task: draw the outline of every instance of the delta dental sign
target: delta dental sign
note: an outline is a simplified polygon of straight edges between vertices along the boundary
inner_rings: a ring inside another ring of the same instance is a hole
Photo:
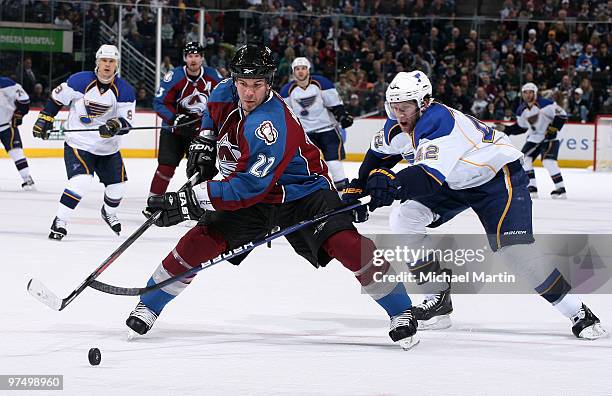
[[[73,49],[73,32],[66,30],[43,29],[8,27],[0,27],[0,50],[11,50],[31,52],[56,52],[71,53]]]

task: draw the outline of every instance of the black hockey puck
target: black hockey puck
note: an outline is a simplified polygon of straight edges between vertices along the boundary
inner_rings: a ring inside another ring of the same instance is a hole
[[[89,363],[94,366],[99,365],[101,361],[101,353],[99,349],[97,348],[91,348],[89,351],[88,355]]]

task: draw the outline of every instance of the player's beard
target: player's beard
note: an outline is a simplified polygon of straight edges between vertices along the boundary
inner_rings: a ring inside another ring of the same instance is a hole
[[[197,63],[192,64],[188,63],[187,65],[187,69],[190,75],[195,76],[199,75],[201,68],[201,64],[197,64]]]

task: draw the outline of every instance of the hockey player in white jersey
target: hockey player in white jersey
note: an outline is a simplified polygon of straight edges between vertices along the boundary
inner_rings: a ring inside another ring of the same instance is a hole
[[[491,248],[504,263],[526,279],[533,288],[572,322],[572,333],[579,338],[594,339],[607,335],[597,317],[576,297],[569,293],[571,286],[555,266],[539,253],[533,237],[532,220],[532,202],[527,188],[529,180],[521,164],[522,153],[511,144],[508,136],[463,113],[433,101],[431,84],[423,72],[416,71],[408,73],[401,72],[394,78],[386,92],[386,106],[389,117],[382,135],[377,135],[359,171],[360,179],[353,180],[343,195],[343,201],[350,202],[367,194],[371,195],[370,210],[390,205],[397,199],[403,202],[392,212],[391,224],[394,232],[420,236],[424,240],[425,227],[437,227],[470,207],[475,211],[485,229]],[[439,290],[427,298],[425,302],[413,308],[421,329],[437,319],[453,311],[450,296],[450,284],[439,283]],[[442,271],[437,260],[421,260],[409,265],[409,270],[417,276],[421,272],[437,274]],[[411,148],[415,151],[414,164],[395,174],[391,169],[403,156],[410,155]],[[367,213],[356,213],[356,220],[367,220]]]
[[[552,199],[566,199],[566,192],[559,165],[557,161],[560,145],[557,134],[567,120],[567,115],[564,109],[552,101],[538,96],[538,87],[533,83],[527,83],[521,88],[523,101],[517,110],[517,122],[509,127],[502,124],[496,124],[497,129],[503,131],[508,135],[528,133],[526,142],[522,149],[524,156],[524,167],[530,180],[528,188],[532,197],[537,199],[538,191],[532,162],[541,155],[543,165],[549,173],[555,188],[551,193]]]
[[[54,89],[49,100],[40,114],[33,128],[33,135],[46,140],[52,127],[55,115],[65,106],[71,106],[65,129],[92,129],[92,131],[67,133],[64,148],[64,159],[68,179],[68,183],[60,199],[59,208],[51,226],[50,239],[60,240],[67,235],[67,224],[76,207],[91,186],[95,173],[105,186],[104,203],[101,209],[101,217],[118,236],[122,228],[116,213],[124,193],[127,177],[120,151],[120,136],[127,133],[133,119],[135,108],[135,93],[133,87],[117,76],[119,65],[119,52],[114,45],[101,45],[96,54],[96,66],[94,72],[86,71],[71,75],[68,80]]]
[[[18,126],[22,124],[22,118],[28,113],[30,101],[29,97],[21,85],[9,78],[5,77],[0,77],[0,139],[5,149],[14,162],[17,169],[23,180],[21,187],[26,190],[31,190],[35,189],[34,182],[30,174],[28,163],[23,151],[23,148]]]
[[[292,69],[295,80],[282,87],[280,93],[285,101],[298,117],[305,131],[310,139],[321,151],[331,173],[336,189],[341,190],[348,184],[343,165],[341,161],[345,159],[344,143],[338,127],[347,128],[353,124],[353,118],[346,110],[340,97],[333,83],[326,78],[318,75],[310,75],[311,64],[306,57],[298,57],[292,63]]]

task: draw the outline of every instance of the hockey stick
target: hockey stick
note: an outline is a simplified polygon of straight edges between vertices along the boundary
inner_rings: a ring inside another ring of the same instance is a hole
[[[157,284],[141,288],[129,288],[116,286],[97,281],[92,282],[88,286],[105,293],[117,295],[132,296],[141,295],[164,287],[219,263],[230,259],[250,251],[275,239],[292,233],[303,228],[327,219],[332,216],[350,211],[367,203],[357,202],[342,206],[334,210],[319,214],[310,219],[304,220],[286,228],[270,234],[264,238],[257,241],[251,242],[237,248],[225,252],[214,258],[210,259],[191,269],[163,281]]]
[[[36,299],[44,304],[57,311],[61,311],[69,304],[80,294],[126,250],[130,246],[152,225],[158,220],[162,213],[162,210],[156,212],[150,217],[136,230],[99,266],[74,290],[65,298],[61,299],[41,282],[37,279],[33,278],[28,282],[27,289],[30,294]],[[194,182],[200,174],[196,172],[182,188]]]
[[[196,119],[189,121],[182,124],[171,126],[157,126],[135,127],[125,127],[118,130],[119,132],[126,131],[139,130],[162,129],[171,129],[180,128],[184,126],[191,125],[201,120]],[[66,133],[75,132],[87,132],[98,131],[98,128],[91,128],[89,129],[58,129],[50,130],[49,133],[53,133],[62,132]]]

